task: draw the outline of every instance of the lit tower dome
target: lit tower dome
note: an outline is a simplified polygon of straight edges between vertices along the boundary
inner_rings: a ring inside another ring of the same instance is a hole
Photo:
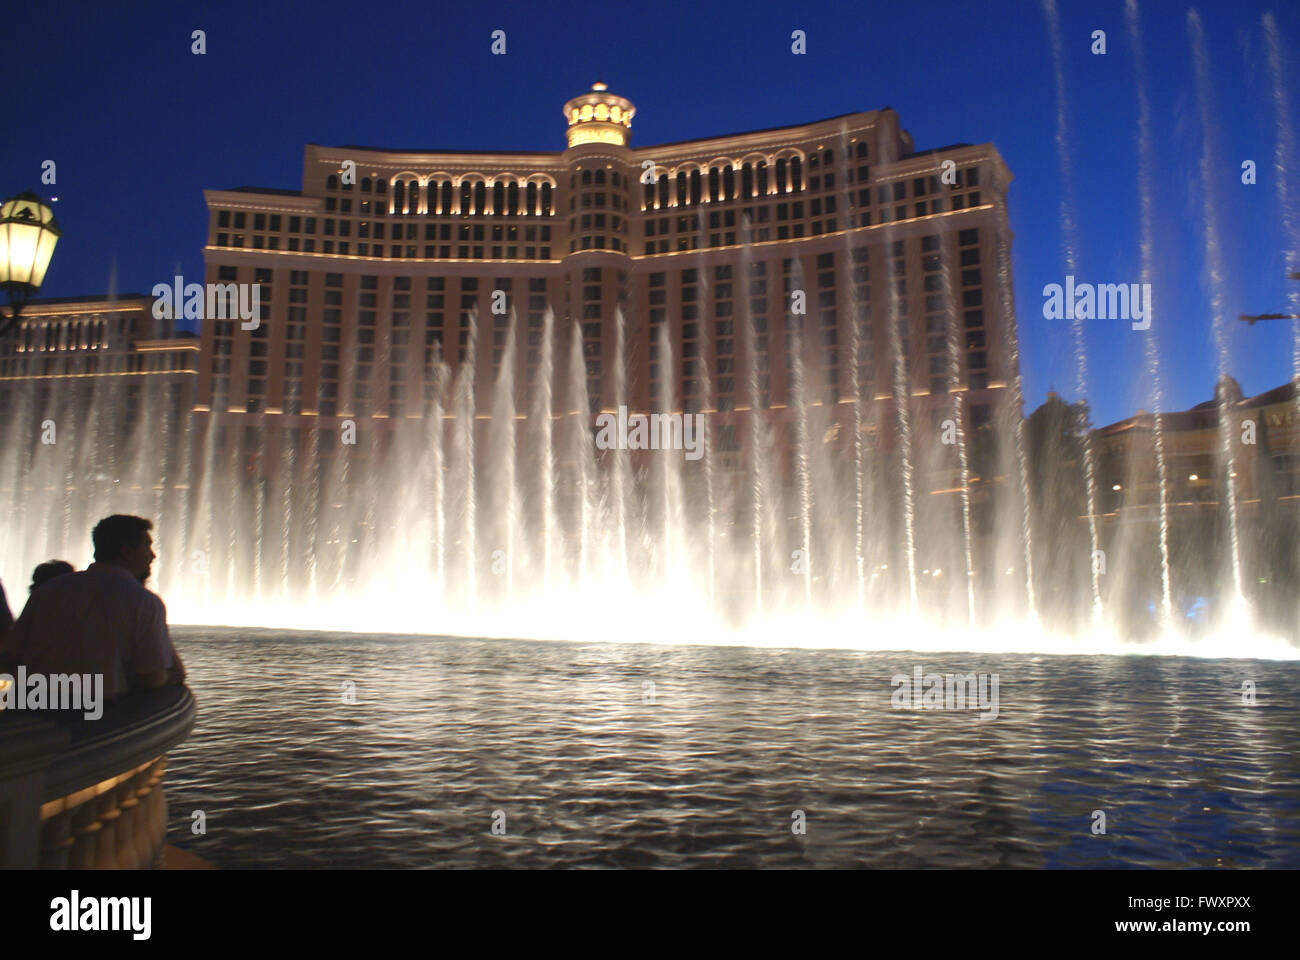
[[[590,143],[603,143],[627,146],[630,135],[631,120],[635,113],[635,107],[626,99],[607,92],[607,86],[602,82],[595,82],[590,92],[572,99],[564,105],[564,114],[568,122],[567,137],[569,147]]]

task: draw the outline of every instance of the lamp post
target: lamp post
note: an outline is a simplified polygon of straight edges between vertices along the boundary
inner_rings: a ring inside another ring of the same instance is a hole
[[[18,321],[22,308],[43,282],[55,247],[61,234],[50,207],[31,192],[24,192],[5,201],[0,207],[0,287],[7,293],[12,313],[7,320],[0,321],[0,339],[8,335]]]

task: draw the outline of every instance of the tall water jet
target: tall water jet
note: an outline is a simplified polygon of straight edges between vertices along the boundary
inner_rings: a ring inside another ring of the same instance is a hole
[[[1010,241],[1010,226],[1004,209],[998,220],[995,252],[997,273],[997,286],[1000,312],[1007,327],[1008,361],[1012,371],[1011,386],[1014,426],[1014,450],[1017,473],[1017,486],[1021,510],[1020,534],[1024,572],[1026,616],[1031,626],[1037,626],[1038,612],[1034,574],[1034,549],[1031,498],[1030,494],[1023,408],[1023,392],[1018,333],[1018,321],[1014,306],[1014,296],[1011,271]],[[1005,195],[1006,184],[994,185]]]
[[[1061,31],[1055,0],[1042,0],[1048,25],[1055,72],[1056,104],[1056,127],[1055,140],[1061,177],[1060,211],[1062,239],[1067,277],[1077,274],[1077,231],[1074,216],[1072,155],[1068,144],[1067,127],[1067,111]],[[1095,455],[1090,431],[1085,433],[1083,439],[1084,475],[1089,539],[1093,621],[1095,627],[1101,627],[1102,607],[1099,564],[1094,559],[1099,555],[1098,512]],[[1080,399],[1086,399],[1088,392],[1087,351],[1082,318],[1076,315],[1072,322],[1072,337],[1075,351],[1076,391]]]
[[[706,597],[709,611],[714,611],[716,607],[716,519],[712,449],[709,416],[716,408],[707,346],[710,340],[706,335],[701,348],[701,355],[698,359],[700,372],[700,392],[704,414],[699,421],[702,434],[698,439],[702,452],[701,463],[703,468],[705,489],[706,530]],[[683,407],[683,432],[687,429],[688,419],[692,414]]]
[[[619,444],[606,455],[613,459],[609,473],[611,505],[614,527],[616,564],[615,575],[620,578],[626,578],[628,570],[627,511],[626,501],[632,488],[630,470],[630,453]],[[616,307],[614,313],[614,341],[613,374],[614,404],[616,412],[627,406],[627,369],[626,320],[622,307]]]
[[[791,393],[794,405],[794,427],[795,435],[794,452],[795,480],[797,488],[802,579],[805,607],[812,610],[812,567],[813,563],[811,481],[808,456],[809,432],[807,389],[805,372],[802,316],[797,322],[791,313],[791,322],[795,327],[795,335],[791,342]]]
[[[325,493],[324,479],[321,473],[321,462],[320,429],[310,430],[310,471],[306,526],[304,537],[306,552],[306,579],[309,598],[314,602],[318,599],[318,569],[317,558],[320,547],[320,525]],[[320,410],[323,388],[318,387],[316,409]]]
[[[494,502],[498,523],[504,526],[504,569],[507,602],[513,602],[513,575],[515,560],[515,531],[517,515],[516,492],[516,462],[515,393],[514,373],[515,367],[515,313],[512,309],[504,348],[495,386],[491,427],[494,438],[493,461],[498,469],[493,472]]]
[[[975,627],[975,579],[972,538],[970,490],[970,472],[965,421],[964,393],[960,389],[961,353],[961,331],[958,326],[958,315],[952,296],[952,236],[941,237],[940,250],[940,272],[943,303],[946,315],[946,342],[948,358],[948,388],[952,401],[951,409],[953,438],[958,464],[958,481],[965,580],[966,584],[968,627]]]
[[[1286,244],[1285,265],[1291,272],[1300,271],[1300,218],[1297,214],[1297,202],[1289,187],[1290,165],[1299,154],[1291,121],[1291,110],[1284,73],[1281,42],[1275,16],[1267,11],[1262,18],[1276,121],[1276,136],[1274,154],[1274,179],[1278,208],[1281,213],[1283,238]],[[1289,286],[1288,300],[1292,321],[1292,379],[1294,387],[1297,420],[1300,420],[1300,281]]]
[[[281,526],[282,530],[280,560],[281,598],[283,602],[290,602],[294,553],[293,546],[294,496],[296,492],[296,462],[297,429],[283,429],[281,433],[281,447],[278,465],[278,485],[281,505]]]
[[[766,516],[766,480],[769,468],[763,424],[759,412],[762,400],[755,326],[749,298],[742,300],[741,319],[742,350],[748,367],[746,381],[748,412],[747,490],[749,495],[750,551],[752,561],[753,617],[763,617],[764,578],[763,573],[765,544],[764,531]],[[740,264],[741,282],[752,283],[755,277],[751,255],[752,227],[747,216],[742,221],[743,244]]]
[[[659,546],[664,588],[671,589],[677,581],[685,578],[685,551],[679,548],[677,532],[682,530],[684,513],[681,472],[681,458],[669,450],[661,449],[653,453],[660,465],[660,492],[661,506]],[[671,417],[676,400],[675,389],[676,381],[674,359],[666,325],[659,325],[658,361],[663,372],[659,411],[666,417]]]
[[[427,416],[427,443],[430,451],[431,477],[429,500],[432,510],[432,526],[435,599],[442,601],[446,592],[446,548],[447,530],[445,506],[446,502],[445,430],[443,396],[448,377],[447,366],[443,363],[441,352],[435,343],[431,373],[433,381]]]
[[[1244,597],[1238,525],[1236,454],[1233,442],[1233,424],[1231,418],[1231,401],[1222,379],[1228,375],[1229,352],[1228,329],[1229,318],[1224,300],[1225,280],[1217,217],[1211,186],[1214,181],[1214,142],[1206,45],[1200,16],[1194,8],[1187,13],[1188,30],[1192,47],[1197,98],[1202,137],[1200,165],[1205,247],[1205,268],[1208,276],[1212,309],[1212,325],[1220,382],[1215,385],[1220,451],[1225,474],[1224,485],[1228,519],[1230,557],[1235,603],[1240,606],[1244,603]]]
[[[477,305],[466,314],[467,342],[462,358],[458,383],[459,389],[457,418],[463,474],[461,478],[461,551],[464,564],[464,583],[465,595],[471,607],[477,601],[477,556],[475,434],[476,419],[475,388],[477,357]]]
[[[578,585],[586,581],[593,558],[593,515],[592,495],[595,479],[592,436],[589,428],[590,418],[590,398],[588,394],[581,324],[575,320],[570,341],[569,374],[569,398],[570,412],[566,458],[573,465],[577,487],[574,520],[577,528],[576,545],[578,550],[575,578]]]
[[[914,470],[912,444],[910,388],[910,373],[908,369],[908,352],[905,347],[899,307],[898,280],[903,276],[901,259],[894,260],[894,232],[891,227],[885,234],[887,319],[891,369],[891,386],[896,423],[901,479],[901,497],[900,510],[903,527],[903,541],[902,548],[908,587],[908,612],[915,617],[918,610],[917,560],[916,556]]]
[[[538,491],[541,503],[540,516],[540,548],[542,552],[542,587],[549,594],[551,587],[554,543],[557,533],[555,497],[556,493],[553,432],[554,426],[553,394],[554,384],[554,314],[548,304],[544,312],[539,362],[534,393],[533,412],[534,428],[537,433],[539,472]]]
[[[1138,112],[1138,149],[1140,221],[1141,281],[1144,289],[1152,289],[1154,246],[1154,211],[1152,182],[1154,165],[1151,130],[1150,107],[1146,91],[1144,59],[1140,25],[1140,13],[1137,0],[1125,0],[1125,11],[1134,55]],[[1159,518],[1158,535],[1161,577],[1161,628],[1168,631],[1172,622],[1173,610],[1169,547],[1168,473],[1164,447],[1163,396],[1155,329],[1153,304],[1148,300],[1148,329],[1144,333],[1145,360],[1151,384],[1152,426],[1158,485],[1158,502]]]
[[[852,419],[853,438],[851,443],[854,516],[854,566],[857,589],[857,609],[860,614],[866,611],[866,557],[865,446],[863,437],[865,409],[861,371],[864,366],[862,353],[864,348],[863,327],[869,307],[857,294],[858,286],[855,278],[847,285],[854,291],[851,305],[849,339],[849,394],[853,402]],[[844,215],[853,223],[851,211],[855,208],[852,186],[854,182],[849,166],[852,147],[846,122],[840,125],[837,175],[841,184],[840,201]],[[841,250],[842,276],[847,278],[854,262],[851,230],[844,230]]]

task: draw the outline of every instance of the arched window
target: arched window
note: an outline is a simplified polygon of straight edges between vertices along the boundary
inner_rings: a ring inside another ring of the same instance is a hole
[[[669,177],[665,174],[661,174],[658,181],[658,205],[659,209],[664,209],[668,207],[669,201]]]
[[[678,173],[676,179],[676,194],[677,204],[679,207],[684,206],[688,203],[687,182],[687,176],[684,171]]]
[[[543,215],[550,215],[551,211],[552,197],[552,188],[550,183],[543,183],[541,190],[541,203]]]
[[[754,196],[754,188],[753,165],[747,161],[742,168],[742,187],[741,194],[743,198],[747,199]]]
[[[508,186],[507,193],[508,214],[513,217],[518,215],[519,201],[519,186],[517,181],[512,181]]]
[[[711,203],[721,199],[718,167],[710,169],[708,173],[708,198]]]
[[[527,184],[526,189],[526,202],[525,209],[526,215],[537,215],[538,211],[537,204],[537,197],[538,191],[536,182],[532,181]]]
[[[503,182],[498,180],[494,185],[493,190],[493,206],[492,211],[494,215],[501,215],[505,213],[505,186]]]
[[[375,182],[376,193],[380,195],[386,195],[387,189],[386,181],[379,179]]]
[[[866,158],[868,155],[868,149],[866,141],[859,141],[856,146],[856,154],[858,158]]]
[[[690,181],[690,201],[692,205],[697,205],[701,202],[702,182],[701,171],[697,168],[691,172]]]
[[[405,207],[405,186],[404,182],[399,180],[394,185],[393,200],[395,213],[400,214],[404,213]]]
[[[486,182],[479,180],[474,185],[473,213],[477,215],[483,215],[486,210]]]
[[[412,214],[418,213],[420,198],[420,187],[418,179],[409,180],[407,193],[408,199],[408,212]]]
[[[334,174],[330,174],[327,178],[327,189],[332,190],[337,190],[339,181],[338,176]]]
[[[766,160],[760,160],[757,165],[758,195],[763,196],[767,195],[769,186],[768,179],[768,166]]]
[[[655,195],[654,182],[646,182],[644,192],[644,204],[646,210],[654,209]]]
[[[731,200],[735,198],[735,179],[734,168],[729,165],[723,169],[723,184],[724,196],[726,200]]]
[[[776,189],[778,194],[786,192],[786,162],[785,158],[778,158],[776,162],[775,181]]]
[[[362,192],[366,192],[368,193],[372,191],[372,186],[371,179],[368,177],[363,178],[361,186]]]
[[[470,182],[463,180],[460,186],[459,207],[458,212],[462,215],[469,215],[471,208],[472,188]]]
[[[794,191],[799,191],[803,189],[802,176],[802,163],[799,157],[792,157],[790,168],[792,185]]]
[[[447,180],[442,182],[440,187],[441,199],[440,213],[444,214],[449,214],[452,208],[453,188],[451,181]]]
[[[833,161],[833,150],[828,149],[823,152],[823,165],[828,167],[832,165]]]

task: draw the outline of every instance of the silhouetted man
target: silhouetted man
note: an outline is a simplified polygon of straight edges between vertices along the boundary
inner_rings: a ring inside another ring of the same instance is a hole
[[[29,674],[103,674],[105,696],[111,700],[129,692],[183,683],[186,674],[168,633],[165,607],[161,599],[143,586],[156,556],[152,549],[151,520],[127,515],[113,515],[98,522],[92,534],[95,560],[86,570],[60,575],[33,591],[24,610],[2,643],[13,664],[25,664]]]

